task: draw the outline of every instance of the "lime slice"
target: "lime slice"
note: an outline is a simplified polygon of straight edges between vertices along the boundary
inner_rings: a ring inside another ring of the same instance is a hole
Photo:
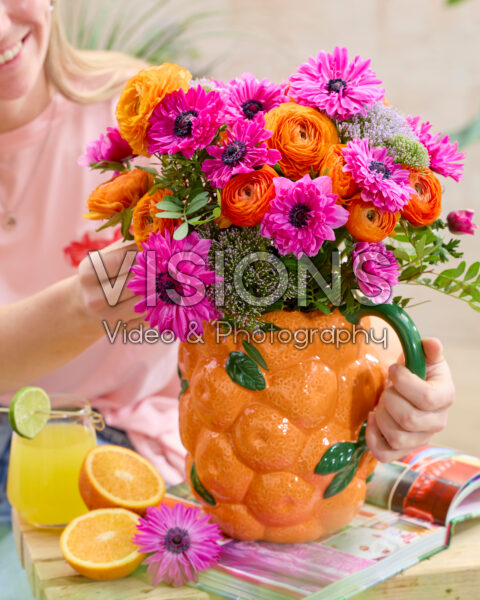
[[[29,386],[21,389],[15,394],[11,402],[9,410],[9,421],[12,428],[16,433],[22,437],[32,439],[44,428],[49,418],[49,414],[51,407],[50,398],[42,388]]]

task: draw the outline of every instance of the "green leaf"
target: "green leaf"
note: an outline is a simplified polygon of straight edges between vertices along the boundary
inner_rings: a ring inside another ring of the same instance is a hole
[[[196,212],[202,208],[208,203],[209,197],[207,193],[203,192],[195,197],[190,203],[186,211],[186,215],[190,215]]]
[[[255,391],[265,389],[266,386],[264,377],[255,361],[245,354],[241,352],[231,352],[227,360],[225,367],[227,373],[234,382],[247,389]]]
[[[262,331],[266,332],[270,332],[281,331],[281,328],[273,323],[267,321],[263,321],[259,323],[259,327],[258,328]]]
[[[361,427],[358,438],[357,443],[360,447],[366,444],[366,440],[365,436],[367,427],[367,420],[365,420]]]
[[[156,204],[156,206],[159,210],[163,211],[167,211],[180,212],[178,211],[182,209],[182,207],[181,203],[177,204],[176,202],[169,199],[164,199]]]
[[[122,211],[121,216],[122,214],[121,221],[121,232],[124,240],[132,240],[133,236],[130,233],[130,228],[132,220],[133,209],[127,209]]]
[[[177,371],[180,382],[181,387],[180,391],[178,395],[178,399],[187,391],[189,384],[188,380],[184,379],[180,370],[179,366],[177,364]]]
[[[114,226],[120,223],[122,219],[122,214],[123,210],[121,212],[114,214],[108,221],[98,228],[97,227],[96,232],[98,232],[104,230],[109,227]]]
[[[147,166],[135,166],[135,168],[146,172],[156,176],[158,176],[158,172],[155,168]]]
[[[464,278],[465,282],[476,277],[480,269],[480,262],[474,262],[468,269],[466,274]]]
[[[195,462],[193,462],[190,472],[190,480],[193,487],[199,496],[208,504],[212,506],[216,506],[216,501],[210,492],[205,488],[200,479],[197,472]]]
[[[393,251],[394,255],[397,259],[406,261],[410,261],[410,255],[402,248],[395,248]]]
[[[344,468],[349,464],[353,457],[357,446],[354,442],[338,442],[332,446],[325,452],[315,468],[315,473],[321,475],[325,475],[337,472]]]
[[[178,241],[184,239],[188,234],[189,227],[188,223],[183,223],[174,231],[173,238],[174,239]]]
[[[242,339],[242,344],[244,349],[248,356],[254,360],[257,364],[265,370],[268,370],[267,364],[258,349],[245,339]]]
[[[96,170],[100,170],[104,172],[108,170],[117,171],[123,172],[122,171],[126,170],[125,165],[121,162],[111,161],[103,161],[95,163],[90,163],[90,168]]]
[[[470,301],[469,303],[470,307],[477,311],[478,312],[480,312],[480,305],[477,304],[476,305],[474,301]]]
[[[329,498],[336,495],[342,491],[350,484],[354,477],[357,471],[358,467],[358,461],[351,461],[347,467],[338,472],[332,480],[329,485],[324,492],[323,497],[325,498]]]
[[[215,207],[212,213],[213,217],[216,218],[220,217],[221,213],[221,208],[217,206],[218,207]]]
[[[182,213],[180,212],[165,211],[163,212],[156,213],[156,216],[159,217],[167,219],[177,219],[182,217]]]

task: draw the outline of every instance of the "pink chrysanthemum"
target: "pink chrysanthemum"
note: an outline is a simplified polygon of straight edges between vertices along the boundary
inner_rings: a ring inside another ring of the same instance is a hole
[[[437,134],[432,134],[430,131],[432,127],[431,123],[427,121],[423,123],[420,122],[420,116],[415,117],[407,117],[408,122],[421,143],[426,147],[430,158],[430,169],[446,177],[450,177],[458,182],[463,176],[463,161],[465,158],[465,153],[458,152],[458,142],[452,143],[447,135]]]
[[[152,575],[152,584],[156,585],[162,581],[177,587],[189,581],[195,581],[198,571],[209,568],[218,562],[221,547],[218,543],[222,538],[219,527],[215,524],[209,522],[209,515],[204,515],[199,508],[187,507],[178,502],[172,509],[163,504],[158,507],[148,507],[146,517],[140,518],[137,527],[137,532],[132,541],[139,546],[139,551],[143,553],[153,553],[144,561],[148,566],[147,572]]]
[[[211,143],[221,123],[223,108],[223,101],[220,94],[216,91],[205,91],[200,85],[185,92],[181,89],[166,95],[162,101],[155,108],[149,120],[148,141],[150,153],[172,154],[180,152],[187,158],[191,158],[196,150],[204,148]]]
[[[127,285],[136,295],[144,296],[135,306],[135,312],[146,313],[145,320],[160,331],[171,331],[174,337],[186,341],[190,335],[200,335],[203,331],[203,321],[209,321],[218,317],[218,312],[212,305],[206,294],[206,286],[213,285],[216,280],[215,272],[209,269],[207,258],[211,243],[211,239],[201,239],[195,231],[180,241],[172,239],[168,230],[163,234],[154,232],[143,244],[143,251],[137,254],[136,264],[130,269],[134,275]]]
[[[296,73],[291,76],[289,93],[297,103],[314,107],[326,112],[332,119],[343,120],[357,114],[365,114],[366,107],[384,98],[384,89],[377,87],[381,82],[370,67],[370,60],[364,60],[357,56],[349,63],[347,49],[336,47],[331,55],[321,50],[316,58],[310,57],[307,63],[302,64]]]
[[[348,211],[336,203],[337,195],[332,193],[332,183],[330,178],[326,176],[311,179],[310,175],[306,175],[301,179],[295,182],[282,177],[274,178],[274,182],[276,195],[270,204],[268,211],[261,222],[261,233],[264,237],[273,239],[280,254],[292,253],[298,258],[304,253],[309,256],[316,255],[325,240],[335,240],[335,234],[333,230],[345,224],[348,219]]]
[[[372,304],[378,304],[391,303],[393,295],[393,288],[398,282],[400,268],[394,256],[393,252],[387,250],[382,242],[377,243],[359,242],[354,245],[353,252],[353,269],[361,291],[366,296],[368,301]]]
[[[347,147],[342,150],[345,161],[344,171],[351,173],[353,178],[361,189],[362,200],[372,203],[383,212],[396,212],[408,203],[408,200],[414,191],[409,182],[409,171],[396,164],[394,159],[385,148],[371,147],[368,139],[348,141]]]
[[[252,73],[243,73],[239,78],[233,79],[227,84],[223,84],[222,95],[225,102],[227,122],[234,122],[240,119],[245,120],[250,120],[273,109],[283,102],[288,100],[284,93],[282,86],[277,85],[266,79],[258,81]]]
[[[77,164],[80,166],[89,166],[93,163],[110,162],[121,162],[133,158],[134,156],[132,149],[128,143],[121,136],[117,128],[107,127],[106,134],[101,134],[98,139],[90,142],[87,145],[85,154],[79,157]]]
[[[217,188],[223,188],[232,176],[238,173],[245,173],[253,171],[255,167],[275,164],[281,157],[280,151],[268,148],[265,141],[271,137],[272,133],[264,128],[265,124],[264,118],[262,114],[252,121],[238,121],[232,124],[227,131],[227,140],[220,146],[212,145],[207,147],[207,151],[214,158],[203,161],[202,168],[210,182]]]

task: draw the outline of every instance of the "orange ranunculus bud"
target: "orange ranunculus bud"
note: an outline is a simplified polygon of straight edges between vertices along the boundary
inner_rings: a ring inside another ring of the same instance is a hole
[[[329,147],[326,153],[322,163],[320,175],[328,175],[332,180],[332,192],[338,195],[339,202],[343,204],[343,201],[350,198],[359,191],[359,187],[349,172],[344,172],[343,169],[345,162],[342,151],[347,146],[344,144],[336,144]]]
[[[140,155],[149,156],[148,150],[147,131],[151,114],[158,103],[163,99],[165,95],[179,89],[188,90],[188,84],[192,77],[191,73],[186,69],[171,63],[164,63],[158,66],[151,66],[142,70],[128,81],[121,95],[116,108],[116,116],[121,136],[129,143],[134,153]]]
[[[356,240],[364,242],[379,242],[388,236],[393,232],[400,215],[400,212],[394,213],[382,212],[376,207],[372,203],[363,201],[359,194],[348,201],[347,208],[349,212],[349,217],[345,227]]]
[[[115,176],[110,180],[99,185],[90,195],[88,202],[89,213],[83,216],[92,220],[108,219],[124,209],[131,208],[136,205],[138,201],[151,187],[153,183],[153,176],[145,171],[138,169],[134,169],[131,171],[123,172]]]
[[[172,195],[171,190],[165,189],[158,189],[152,194],[146,193],[138,202],[133,212],[132,225],[132,230],[135,241],[140,250],[142,250],[142,242],[146,241],[150,234],[159,232],[163,234],[167,230],[173,235],[175,227],[181,223],[181,219],[166,219],[155,216],[162,211],[156,205],[163,200],[165,196]]]
[[[314,172],[318,172],[325,155],[330,146],[339,142],[338,134],[334,123],[325,115],[314,108],[300,105],[293,102],[289,102],[281,104],[267,113],[266,118],[266,129],[273,131],[273,136],[266,142],[270,147],[279,150],[282,156],[279,166],[286,177],[296,180],[311,172],[312,167]]]
[[[269,207],[270,202],[275,195],[275,189],[273,183],[273,179],[278,176],[274,169],[265,164],[260,170],[256,170],[248,173],[241,173],[233,177],[227,184],[222,191],[222,215],[231,221],[235,225],[247,227],[258,225],[262,220]]]
[[[416,193],[411,196],[407,205],[402,209],[402,214],[413,226],[422,226],[427,225],[435,221],[439,216],[441,212],[441,199],[442,195],[441,184],[438,179],[430,169],[426,169],[419,171],[409,169],[410,173],[410,184],[415,189]]]

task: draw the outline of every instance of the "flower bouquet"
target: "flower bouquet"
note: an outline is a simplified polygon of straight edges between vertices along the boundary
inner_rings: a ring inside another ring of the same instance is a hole
[[[182,341],[179,358],[181,438],[187,450],[187,478],[194,492],[226,533],[235,537],[286,542],[311,540],[344,526],[355,515],[364,499],[366,482],[376,464],[365,443],[365,419],[383,390],[384,370],[369,345],[366,316],[377,315],[388,321],[400,335],[409,368],[424,378],[425,364],[419,334],[403,309],[413,300],[394,293],[395,284],[423,285],[451,295],[480,310],[479,263],[442,268],[449,260],[461,258],[458,239],[448,239],[447,233],[473,233],[472,211],[458,211],[441,219],[442,187],[438,175],[460,180],[463,156],[447,136],[432,132],[431,123],[403,115],[390,106],[369,61],[356,57],[350,61],[346,48],[335,48],[331,55],[323,51],[303,65],[280,86],[247,73],[231,81],[193,80],[187,70],[169,63],[144,69],[127,83],[115,110],[119,126],[91,144],[82,160],[94,168],[116,172],[89,196],[87,218],[106,221],[100,228],[120,225],[124,239],[135,240],[139,250],[128,286],[140,297],[136,308],[154,328]]]

